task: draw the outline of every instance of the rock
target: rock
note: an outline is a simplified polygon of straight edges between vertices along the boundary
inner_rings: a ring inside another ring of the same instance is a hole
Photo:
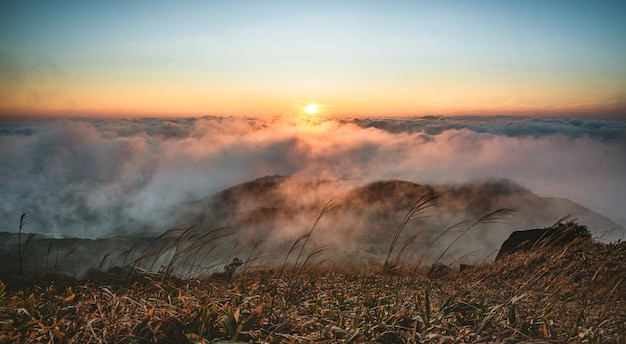
[[[513,232],[509,237],[502,245],[496,257],[496,261],[508,255],[522,251],[529,251],[535,248],[542,247],[549,245],[554,246],[563,246],[577,239],[589,239],[591,236],[586,226],[580,225],[574,222],[569,222],[565,223],[560,223],[554,226],[541,229],[533,229]]]

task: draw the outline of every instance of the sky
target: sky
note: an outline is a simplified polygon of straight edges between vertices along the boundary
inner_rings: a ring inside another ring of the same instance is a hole
[[[0,117],[183,117],[211,115],[264,116],[299,116],[310,103],[318,104],[318,116],[525,115],[551,115],[626,119],[626,1],[613,1],[189,1],[183,2],[157,1],[26,1],[3,1],[0,5]]]

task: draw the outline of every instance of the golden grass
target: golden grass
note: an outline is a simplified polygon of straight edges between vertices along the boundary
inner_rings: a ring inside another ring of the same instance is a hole
[[[545,247],[508,256],[494,263],[485,262],[464,273],[444,273],[434,277],[426,277],[427,268],[414,272],[410,266],[385,273],[382,265],[353,265],[330,263],[313,266],[302,263],[293,274],[280,274],[282,267],[248,269],[236,272],[232,279],[212,277],[189,279],[176,278],[166,272],[133,274],[128,283],[97,284],[93,281],[73,281],[64,286],[50,283],[10,292],[0,285],[0,342],[31,343],[215,343],[226,340],[261,343],[358,343],[369,342],[392,343],[478,343],[487,342],[626,343],[626,242],[607,245],[582,240],[563,247]]]

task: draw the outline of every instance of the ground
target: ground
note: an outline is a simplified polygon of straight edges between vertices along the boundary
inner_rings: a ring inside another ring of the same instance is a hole
[[[383,270],[381,265],[350,265],[338,262],[256,268],[232,266],[223,273],[199,279],[185,279],[159,274],[118,271],[113,276],[104,274],[84,281],[56,281],[51,278],[16,288],[3,288],[0,297],[0,342],[109,343],[166,343],[170,342],[217,343],[224,341],[270,343],[360,343],[364,342],[401,343],[539,342],[626,343],[626,243],[603,244],[583,240],[565,246],[545,248],[513,254],[495,262],[484,262],[464,272],[446,271],[428,276],[426,267],[403,266]]]

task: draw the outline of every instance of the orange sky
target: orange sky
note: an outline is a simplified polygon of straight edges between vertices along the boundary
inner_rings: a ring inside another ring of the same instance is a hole
[[[604,6],[568,1],[529,5],[479,1],[471,5],[443,2],[428,4],[396,1],[384,6],[376,1],[306,3],[245,1],[239,5],[195,3],[179,6],[171,3],[95,4],[69,1],[61,4],[10,2],[0,4],[0,116],[142,116],[263,115],[298,116],[309,103],[320,104],[319,116],[398,116],[482,114],[567,115],[626,117],[626,23],[624,2],[607,2]]]

